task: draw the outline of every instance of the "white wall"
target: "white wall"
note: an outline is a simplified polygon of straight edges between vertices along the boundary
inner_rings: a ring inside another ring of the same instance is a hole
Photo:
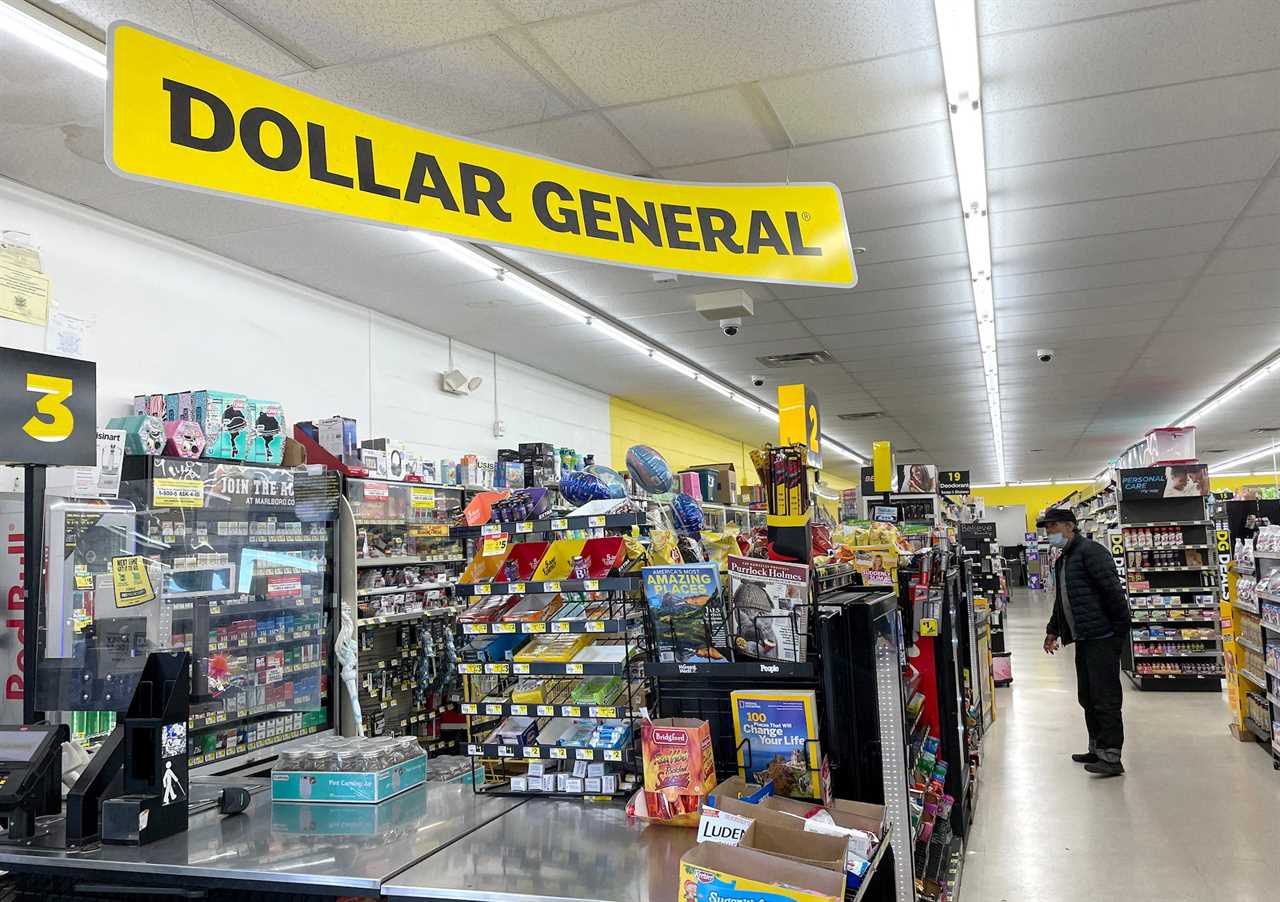
[[[44,271],[52,278],[55,301],[68,313],[97,319],[85,344],[85,356],[98,362],[98,421],[130,413],[134,394],[215,387],[282,402],[289,421],[341,414],[357,418],[361,438],[385,436],[402,440],[431,460],[473,452],[492,460],[498,447],[513,447],[521,441],[550,441],[610,460],[608,396],[505,358],[498,358],[495,381],[493,354],[454,343],[454,363],[467,374],[485,378],[479,392],[467,397],[448,396],[439,389],[438,376],[448,363],[447,338],[0,178],[0,228],[30,232],[41,249]],[[0,318],[0,346],[44,352],[46,330]],[[506,435],[500,440],[493,437],[495,386]]]
[[[1026,529],[1026,510],[1025,505],[1006,505],[1002,506],[986,506],[986,518],[996,523],[998,543],[1003,547],[1024,544]]]

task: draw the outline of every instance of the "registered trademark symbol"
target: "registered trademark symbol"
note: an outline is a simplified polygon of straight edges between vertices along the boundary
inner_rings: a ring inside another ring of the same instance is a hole
[[[804,221],[809,221],[811,218],[811,214],[808,212],[802,212],[801,216]]]

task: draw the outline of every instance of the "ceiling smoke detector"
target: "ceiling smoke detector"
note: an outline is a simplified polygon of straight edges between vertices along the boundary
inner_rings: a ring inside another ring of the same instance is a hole
[[[825,351],[812,351],[799,353],[770,355],[756,358],[759,363],[766,367],[773,368],[781,368],[805,365],[821,365],[833,362],[831,355]]]

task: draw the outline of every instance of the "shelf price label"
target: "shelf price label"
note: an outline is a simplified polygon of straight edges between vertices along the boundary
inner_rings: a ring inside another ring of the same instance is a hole
[[[504,745],[498,745],[497,752],[498,757],[512,758],[515,757],[515,752],[514,748]]]
[[[604,622],[600,621],[587,621],[585,629],[587,633],[600,633],[604,632],[605,626]]]
[[[491,523],[489,524],[484,524],[481,528],[481,536],[491,536],[500,534],[502,531],[501,524]]]
[[[525,534],[532,533],[533,529],[533,523],[526,521],[515,524],[515,532],[518,534]]]
[[[621,750],[612,750],[608,749],[603,752],[605,762],[606,761],[617,762],[622,762],[622,754]]]
[[[564,518],[551,519],[550,529],[555,530],[564,530],[568,528],[568,519]]]
[[[542,717],[552,717],[556,716],[556,711],[554,706],[548,705],[537,705],[536,708],[537,716]]]
[[[473,594],[479,596],[489,596],[492,592],[492,586],[488,584],[476,584],[473,589]]]
[[[484,672],[483,665],[476,663],[460,663],[458,667],[459,672],[463,674],[481,674]]]
[[[544,592],[549,593],[556,593],[561,591],[561,583],[558,581],[549,581],[544,583]]]
[[[583,665],[579,663],[578,664],[570,663],[565,665],[565,673],[568,675],[583,675]]]
[[[528,706],[523,704],[513,704],[510,705],[510,714],[518,716],[527,716],[528,712]]]
[[[522,749],[523,757],[533,759],[538,759],[542,758],[541,749],[536,746],[524,746]]]
[[[616,718],[618,715],[618,708],[611,706],[607,707],[597,707],[590,709],[590,716],[604,718]]]
[[[526,592],[526,584],[522,582],[513,582],[508,585],[507,590],[509,594],[522,594]]]
[[[556,621],[552,623],[552,632],[557,634],[562,633],[569,633],[571,628],[569,623],[565,621]]]
[[[527,634],[545,634],[547,630],[547,624],[540,622],[534,622],[532,623],[526,623],[522,624],[522,631]]]
[[[475,756],[483,756],[484,752],[481,746],[473,744],[468,744],[467,749],[468,755]]]
[[[599,580],[590,579],[588,580],[584,580],[583,585],[583,591],[598,591],[600,587]]]
[[[516,623],[497,623],[493,625],[493,633],[498,634],[512,634],[516,633]]]
[[[513,666],[515,675],[526,675],[530,674],[530,665],[526,663],[515,663]]]
[[[563,708],[563,716],[576,718],[581,716],[581,707],[573,705],[565,705]]]
[[[411,534],[424,537],[432,537],[436,538],[449,537],[451,533],[450,528],[448,524],[423,524],[411,527]]]
[[[553,747],[549,749],[549,754],[551,758],[556,759],[563,760],[567,759],[567,749],[560,747]]]
[[[920,622],[920,635],[924,637],[935,637],[939,635],[939,626],[937,618],[922,618]]]
[[[503,706],[500,704],[485,704],[485,713],[488,715],[501,715],[503,712]]]
[[[467,635],[480,635],[488,633],[488,624],[478,623],[465,623],[463,626],[463,632]]]
[[[508,550],[509,538],[508,533],[499,533],[485,537],[482,550],[482,556],[489,557],[505,554]]]
[[[506,663],[485,664],[484,673],[498,675],[506,675],[510,673],[511,665]]]
[[[579,748],[575,750],[575,760],[589,761],[594,760],[595,756],[593,749]]]
[[[588,517],[588,528],[595,528],[604,527],[606,523],[606,517],[602,515],[594,515]]]

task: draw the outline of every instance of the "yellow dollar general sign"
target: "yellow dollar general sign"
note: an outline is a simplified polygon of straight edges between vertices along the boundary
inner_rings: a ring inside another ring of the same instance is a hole
[[[779,412],[779,442],[783,445],[804,445],[807,449],[808,466],[820,469],[822,465],[821,428],[818,400],[815,391],[803,384],[779,385],[777,392]]]
[[[852,287],[856,276],[840,192],[830,183],[724,185],[658,181],[619,175],[425,130],[352,109],[245,70],[129,23],[115,22],[109,36],[108,163],[120,175],[479,241],[634,267],[767,282]]]

